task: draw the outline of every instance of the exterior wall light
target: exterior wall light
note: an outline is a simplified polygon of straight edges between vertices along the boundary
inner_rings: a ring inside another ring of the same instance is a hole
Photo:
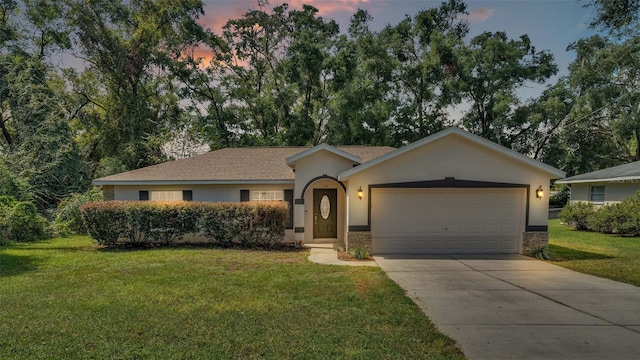
[[[364,195],[364,191],[362,190],[361,185],[357,191],[357,196],[360,200],[362,199]]]
[[[540,198],[539,199],[543,198],[544,192],[544,191],[541,185],[536,189],[536,198]]]

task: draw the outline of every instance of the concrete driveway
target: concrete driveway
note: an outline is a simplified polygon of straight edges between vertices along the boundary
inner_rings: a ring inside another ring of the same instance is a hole
[[[376,262],[388,275],[404,289],[441,331],[454,339],[469,359],[640,359],[640,288],[634,286],[579,273],[520,255],[389,255],[375,257]]]

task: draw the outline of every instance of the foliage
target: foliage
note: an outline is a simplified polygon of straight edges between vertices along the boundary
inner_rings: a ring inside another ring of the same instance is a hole
[[[102,200],[102,192],[99,188],[95,187],[85,193],[75,193],[70,195],[61,201],[58,205],[54,225],[62,232],[72,234],[86,234],[87,230],[84,224],[80,208],[82,204],[90,202],[97,202]],[[63,229],[69,230],[65,232]]]
[[[551,260],[551,254],[550,254],[548,246],[544,246],[546,247],[540,247],[525,255],[541,260]]]
[[[89,234],[101,245],[114,246],[121,242],[139,245],[144,244],[174,244],[188,234],[194,235],[200,233],[211,243],[224,246],[237,245],[245,247],[272,247],[282,242],[286,223],[288,219],[288,204],[281,202],[208,203],[176,202],[152,202],[148,201],[130,202],[112,201],[108,202],[86,203],[80,209]]]
[[[107,246],[115,246],[120,238],[125,236],[128,229],[128,221],[126,211],[126,203],[118,201],[111,201],[107,202],[86,203],[80,206],[80,210],[82,214],[83,221],[86,227],[87,231],[99,244]]]
[[[368,259],[371,255],[367,249],[363,247],[357,246],[351,249],[350,250],[351,256],[356,259],[361,260]]]
[[[567,205],[563,209],[558,215],[566,224],[572,227],[577,230],[586,230],[590,229],[589,225],[591,217],[593,216],[596,210],[594,208],[592,204],[584,202],[575,202]]]
[[[626,199],[620,202],[603,206],[590,217],[588,226],[591,230],[604,233],[628,236],[640,236],[640,191],[633,196]]]
[[[0,242],[4,241],[23,242],[30,242],[43,239],[45,238],[45,229],[47,224],[46,219],[39,215],[34,204],[30,202],[17,202],[12,206],[0,205]]]
[[[549,204],[550,208],[562,208],[569,202],[570,198],[570,188],[566,186],[564,186],[560,191],[556,191],[556,193],[550,196],[549,200]]]
[[[0,155],[0,197],[10,196],[10,197],[25,201],[30,200],[32,195],[30,191],[30,186],[28,180],[17,175],[12,172]]]
[[[464,115],[463,123],[470,131],[490,140],[509,147],[513,141],[510,137],[526,128],[527,123],[521,123],[519,118],[515,116],[513,110],[519,103],[516,91],[527,83],[543,83],[559,70],[553,61],[553,55],[546,51],[537,51],[526,34],[517,39],[509,39],[505,32],[485,32],[471,39],[469,46],[462,48],[457,56],[458,60],[455,65],[459,79],[457,85],[463,98],[471,103],[471,109]]]
[[[451,87],[452,76],[460,65],[455,54],[462,50],[464,37],[468,34],[469,26],[465,19],[466,3],[458,0],[449,0],[441,3],[438,7],[422,10],[413,17],[408,16],[395,26],[389,25],[383,30],[378,40],[387,45],[387,52],[394,58],[393,81],[394,86],[391,93],[397,102],[390,119],[395,145],[401,145],[412,142],[438,131],[451,124],[446,119],[445,107],[457,104],[459,97],[456,93],[457,89]]]
[[[104,158],[115,158],[129,170],[158,163],[164,160],[162,149],[173,123],[182,121],[182,110],[179,104],[178,91],[171,71],[181,60],[182,50],[198,41],[205,34],[197,19],[202,13],[202,4],[200,0],[170,1],[120,1],[102,0],[90,1],[66,0],[65,5],[65,15],[72,39],[77,45],[77,50],[85,60],[87,67],[82,73],[67,68],[66,74],[80,102],[75,124],[84,131],[77,135],[88,151],[85,155],[94,168]]]

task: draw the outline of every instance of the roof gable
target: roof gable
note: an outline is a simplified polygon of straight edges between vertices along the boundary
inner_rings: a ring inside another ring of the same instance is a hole
[[[324,143],[288,157],[285,160],[287,165],[293,168],[295,167],[295,162],[301,159],[322,151],[326,151],[334,154],[349,160],[356,164],[362,164],[362,158],[345,151]]]
[[[528,165],[549,174],[555,178],[561,178],[565,176],[565,173],[557,169],[490,141],[481,137],[477,136],[457,127],[451,127],[403,147],[379,157],[368,162],[343,172],[339,175],[338,179],[342,181],[347,179],[351,176],[372,167],[423,146],[449,136],[459,136],[466,140],[497,152],[502,155]]]
[[[570,177],[559,181],[557,183],[565,184],[576,183],[601,182],[635,180],[640,179],[640,161],[630,163],[616,166],[595,171]]]

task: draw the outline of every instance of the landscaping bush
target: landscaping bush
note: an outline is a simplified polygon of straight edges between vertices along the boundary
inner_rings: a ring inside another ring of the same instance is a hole
[[[58,234],[58,235],[63,236],[67,234],[86,234],[87,230],[80,211],[80,206],[85,203],[92,202],[98,202],[102,200],[102,192],[99,188],[95,187],[85,193],[74,193],[64,199],[59,203],[54,222],[54,228]]]
[[[589,227],[593,230],[598,232],[623,235],[628,236],[640,236],[640,194],[638,192],[633,196],[626,199],[619,203],[603,206],[590,218]]]
[[[101,245],[109,246],[113,246],[117,244],[119,238],[123,236],[127,233],[128,227],[126,209],[127,202],[115,201],[106,202],[86,203],[80,206],[80,210],[88,233],[94,239]]]
[[[283,241],[288,215],[288,204],[283,202],[204,203],[182,202],[152,202],[148,201],[130,202],[110,201],[112,202],[89,203],[82,205],[80,209],[89,234],[102,245],[113,246],[120,242],[126,242],[136,244],[171,244],[183,238],[184,235],[202,233],[210,243],[224,246],[237,245],[248,247],[271,247]]]
[[[247,247],[271,247],[281,242],[284,236],[286,223],[288,219],[288,205],[283,202],[274,201],[270,202],[215,203],[202,203],[201,229],[205,237],[212,243],[225,246],[236,244]]]
[[[2,212],[0,219],[0,235],[5,241],[29,242],[45,238],[45,230],[47,222],[42,216],[38,214],[35,205],[30,202],[17,202],[12,207],[0,205],[3,209],[0,212]]]
[[[184,235],[198,232],[199,208],[192,203],[184,202],[156,202],[143,201],[139,202],[133,202],[126,204],[125,208],[127,223],[127,240],[132,243],[137,244],[170,244],[182,239]]]
[[[592,204],[581,202],[568,204],[559,214],[559,218],[563,220],[567,224],[577,230],[589,230],[589,222],[590,218],[595,214],[595,210]]]

